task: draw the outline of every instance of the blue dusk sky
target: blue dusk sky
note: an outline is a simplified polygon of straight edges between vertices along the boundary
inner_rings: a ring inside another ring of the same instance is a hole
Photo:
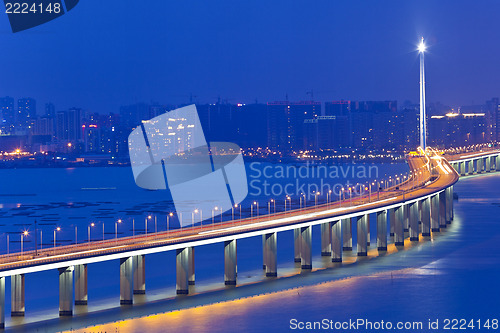
[[[418,101],[419,83],[417,44],[421,35],[426,38],[429,49],[426,55],[427,95],[429,103],[438,101],[453,106],[482,103],[487,99],[500,95],[500,31],[499,24],[500,2],[494,0],[480,1],[351,1],[316,0],[312,1],[245,1],[223,0],[216,1],[116,0],[82,0],[72,11],[44,25],[18,33],[12,34],[6,13],[0,13],[0,96],[10,95],[16,98],[27,96],[37,99],[39,114],[43,112],[43,103],[52,101],[58,110],[74,106],[101,113],[118,112],[119,106],[136,102],[187,103],[191,94],[198,103],[215,102],[218,97],[233,103],[275,100],[301,100],[310,99],[309,91],[314,90],[314,99],[322,101],[338,99]]]

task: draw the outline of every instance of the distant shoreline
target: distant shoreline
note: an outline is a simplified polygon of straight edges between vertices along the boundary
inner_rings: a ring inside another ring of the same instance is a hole
[[[294,157],[274,158],[267,158],[244,156],[245,163],[254,162],[266,162],[274,164],[280,163],[295,164],[304,164],[308,163],[312,166],[317,165],[329,165],[341,163],[402,163],[406,160],[400,155],[394,158],[386,157],[374,157],[372,158],[356,156],[350,157],[334,157],[327,159],[316,158],[300,159]],[[104,161],[96,163],[90,163],[67,161],[60,161],[56,162],[50,161],[45,162],[37,161],[26,161],[22,160],[10,161],[0,161],[0,170],[5,169],[28,169],[51,168],[81,168],[104,167],[130,167],[130,162],[124,162],[108,163],[112,161]]]

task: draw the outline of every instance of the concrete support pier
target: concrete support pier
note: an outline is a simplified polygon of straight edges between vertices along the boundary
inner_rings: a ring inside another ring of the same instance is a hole
[[[485,172],[490,172],[491,170],[491,166],[490,161],[491,163],[491,158],[489,157],[488,156],[485,160]]]
[[[332,223],[329,222],[321,224],[321,255],[324,256],[331,256],[331,238],[332,240],[331,233],[331,224]]]
[[[431,236],[431,221],[430,202],[430,198],[426,198],[426,199],[421,200],[422,214],[422,225],[421,223],[422,229],[422,236]]]
[[[73,274],[74,266],[69,266],[71,267],[58,268],[59,276],[59,316],[73,316]]]
[[[404,205],[395,208],[394,234],[394,242],[396,246],[404,246]]]
[[[420,225],[422,222],[422,214],[423,206],[422,208],[423,202],[422,200],[417,202],[418,216],[418,224]]]
[[[366,216],[366,223],[367,227],[366,225],[367,231],[367,245],[369,248],[370,244],[370,216],[368,213]]]
[[[264,254],[266,270],[266,277],[277,277],[277,233],[275,232],[273,233],[265,234]]]
[[[87,305],[88,301],[88,297],[87,268],[87,264],[83,264],[79,265],[74,265],[74,281],[75,305]]]
[[[266,257],[265,248],[266,238],[264,233],[262,236],[262,246],[263,262],[263,270],[266,270]],[[294,237],[295,235],[295,229],[294,231]],[[294,238],[295,240],[295,237]]]
[[[473,175],[474,173],[474,167],[473,162],[471,159],[468,163],[468,170],[467,170],[469,175]]]
[[[368,227],[367,218],[367,214],[364,215],[356,217],[357,221],[357,255],[360,256],[367,256],[367,238],[368,234],[367,225]]]
[[[378,251],[387,251],[387,210],[383,210],[376,213],[377,217],[377,247]]]
[[[312,269],[312,253],[311,249],[312,241],[312,226],[307,226],[309,227],[301,227],[300,230],[301,238],[300,236],[301,244],[300,242],[301,250],[301,269]]]
[[[145,294],[145,255],[138,255],[133,257],[134,271],[134,277],[133,281],[134,283],[134,287],[133,294]]]
[[[450,188],[450,206],[451,218],[452,222],[454,218],[454,203],[453,205],[454,199],[454,186],[453,184]]]
[[[404,206],[403,204],[404,228],[404,232],[409,232],[409,228],[410,212],[410,208],[409,204],[405,204]]]
[[[11,316],[25,316],[25,278],[24,274],[19,274],[17,275],[12,275],[11,278]]]
[[[237,269],[237,247],[236,240],[224,241],[224,267],[225,265],[224,273],[224,277],[225,285],[236,285]]]
[[[410,241],[418,241],[419,239],[419,230],[418,219],[419,217],[418,202],[414,202],[414,203],[409,204],[409,231]]]
[[[301,249],[300,247],[301,243],[300,228],[296,228],[298,229],[294,229],[294,262],[296,262],[300,263],[301,261],[301,257],[300,252],[301,254]]]
[[[176,292],[178,295],[187,294],[189,293],[188,285],[188,273],[189,269],[188,256],[189,256],[188,252],[188,248],[176,249]]]
[[[133,261],[134,261],[133,257],[129,257],[125,258],[121,258],[120,261],[120,305],[129,305],[133,304],[133,289],[134,265]]]
[[[446,200],[445,207],[446,207],[445,218],[446,224],[451,224],[452,216],[452,210],[453,212],[452,204],[453,198],[452,189],[453,188],[449,187],[445,189],[445,202]]]
[[[332,262],[342,262],[342,223],[339,219],[339,221],[333,222],[331,224],[331,233],[332,237],[331,246],[332,254],[331,258]]]
[[[5,277],[0,277],[0,329],[4,329],[5,327]]]
[[[439,196],[439,225],[442,229],[446,228],[446,213],[447,209],[446,204],[446,189],[438,194]]]
[[[500,155],[497,155],[495,165],[496,171],[500,171]]]
[[[343,243],[343,251],[352,251],[352,218],[341,219],[342,226],[341,229],[342,229]]]
[[[394,228],[396,217],[395,218],[396,210],[393,208],[392,208],[388,210],[389,217],[390,231],[390,236],[394,236]]]
[[[432,232],[439,232],[440,230],[439,215],[439,196],[438,194],[431,196],[431,228]]]
[[[189,247],[188,250],[188,285],[195,285],[195,261],[194,256],[195,252],[194,247]]]

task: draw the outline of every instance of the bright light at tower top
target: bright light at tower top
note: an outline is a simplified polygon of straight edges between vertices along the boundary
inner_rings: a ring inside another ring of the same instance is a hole
[[[424,42],[424,38],[422,37],[420,44],[418,46],[418,51],[421,53],[425,52],[426,48],[426,46]]]

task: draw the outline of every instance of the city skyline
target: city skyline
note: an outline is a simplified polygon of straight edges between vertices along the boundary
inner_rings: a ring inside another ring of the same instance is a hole
[[[419,119],[418,104],[398,105],[397,101],[358,101],[341,100],[322,103],[315,101],[275,101],[256,104],[228,103],[196,104],[203,129],[210,140],[234,142],[244,149],[245,156],[308,159],[338,158],[347,153],[352,156],[365,153],[398,154],[415,150],[418,145]],[[44,115],[35,115],[36,99],[19,98],[17,106],[13,97],[0,97],[0,152],[10,153],[19,151],[39,156],[38,160],[51,163],[58,156],[65,156],[77,163],[85,161],[90,155],[103,163],[109,162],[123,164],[128,155],[127,139],[131,131],[140,124],[182,106],[141,103],[121,106],[119,113],[100,114],[77,108],[60,110],[52,104],[46,104]],[[493,98],[480,105],[464,106],[456,110],[447,106],[430,104],[427,118],[429,142],[435,147],[444,148],[500,142],[500,103],[498,98]],[[52,156],[48,161],[43,155],[48,153]]]
[[[116,1],[99,3],[99,9],[113,14],[109,16],[95,15],[96,2],[88,1],[57,20],[18,34],[3,34],[4,47],[9,50],[0,56],[2,63],[17,66],[4,66],[0,95],[19,96],[27,91],[42,104],[53,101],[63,109],[78,106],[99,113],[116,112],[120,105],[148,101],[171,101],[176,104],[193,102],[212,103],[218,99],[246,103],[278,99],[326,101],[339,99],[362,100],[397,100],[401,105],[405,100],[418,101],[418,59],[417,44],[421,35],[428,41],[427,74],[428,92],[427,100],[454,106],[476,104],[497,95],[500,89],[497,79],[500,75],[495,65],[499,48],[487,39],[476,39],[477,34],[489,35],[492,41],[498,33],[493,16],[500,4],[487,1],[472,5],[464,1],[450,3],[426,1],[422,4],[393,2],[382,5],[363,2],[359,5],[322,2],[305,6],[299,2],[242,4],[223,2],[216,5],[157,3],[135,10]],[[7,16],[0,16],[0,31],[9,31]],[[31,57],[34,50],[38,57]]]

